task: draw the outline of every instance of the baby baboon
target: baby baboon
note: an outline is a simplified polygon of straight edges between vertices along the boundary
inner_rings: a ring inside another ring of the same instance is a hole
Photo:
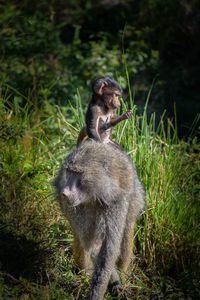
[[[110,77],[101,77],[94,80],[92,86],[92,90],[93,94],[86,113],[86,125],[81,130],[78,137],[77,144],[78,146],[88,135],[88,137],[100,142],[112,144],[111,145],[122,150],[124,149],[121,146],[115,142],[111,140],[112,128],[113,127],[123,120],[131,118],[133,114],[132,110],[130,110],[120,116],[116,116],[116,111],[120,106],[119,96],[121,96],[121,89],[119,85],[115,80]]]
[[[57,194],[62,210],[69,221],[73,231],[74,237],[74,256],[81,269],[84,268],[88,271],[93,273],[92,277],[92,281],[88,297],[89,300],[102,300],[108,284],[113,292],[121,291],[122,287],[119,276],[117,272],[117,267],[125,271],[129,264],[131,258],[133,246],[134,226],[137,218],[144,208],[145,202],[145,194],[143,188],[136,171],[131,161],[125,153],[107,144],[99,143],[91,139],[87,139],[75,150],[68,156],[54,182]]]

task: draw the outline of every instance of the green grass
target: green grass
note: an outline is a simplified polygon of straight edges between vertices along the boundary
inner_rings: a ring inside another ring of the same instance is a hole
[[[71,248],[72,235],[68,223],[62,216],[58,205],[54,200],[54,195],[51,183],[65,157],[75,146],[79,130],[84,123],[84,113],[81,103],[81,98],[78,92],[75,98],[75,105],[68,105],[64,107],[53,106],[46,101],[40,109],[29,100],[23,107],[18,104],[16,90],[11,95],[7,92],[1,96],[0,109],[0,243],[0,299],[57,299],[86,299],[90,279],[83,272],[78,270],[74,261]],[[138,222],[135,232],[135,258],[126,277],[125,288],[130,299],[197,299],[200,295],[198,287],[200,278],[199,267],[200,230],[199,225],[199,169],[200,165],[199,152],[200,146],[195,138],[185,141],[179,141],[177,137],[176,124],[172,126],[172,121],[162,118],[159,125],[155,127],[155,114],[147,122],[147,104],[142,115],[137,115],[137,109],[131,100],[134,115],[132,119],[119,124],[114,131],[113,138],[123,146],[132,158],[136,165],[141,179],[146,189],[147,201],[146,212]],[[105,299],[112,299],[108,292]],[[127,109],[123,103],[123,111]]]

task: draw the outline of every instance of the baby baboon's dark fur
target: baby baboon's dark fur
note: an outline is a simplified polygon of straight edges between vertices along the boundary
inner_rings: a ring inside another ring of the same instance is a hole
[[[54,182],[57,194],[62,210],[69,221],[74,234],[74,256],[80,267],[85,269],[89,272],[93,272],[91,287],[89,292],[88,299],[93,300],[102,300],[108,284],[116,290],[122,290],[122,286],[117,272],[117,268],[126,270],[130,262],[133,246],[134,226],[137,218],[144,208],[145,202],[145,194],[143,188],[136,171],[131,161],[125,153],[107,144],[100,143],[90,139],[84,142],[68,156]]]
[[[109,77],[101,77],[94,80],[92,86],[92,97],[88,106],[86,114],[86,124],[81,130],[78,136],[77,142],[77,146],[79,146],[83,140],[84,140],[88,137],[100,142],[106,143],[118,148],[123,151],[124,151],[122,147],[118,144],[112,140],[112,128],[122,121],[128,119],[132,118],[133,114],[133,110],[130,110],[125,113],[118,116],[116,115],[116,111],[121,105],[119,99],[121,95],[121,89],[119,85],[113,78]]]

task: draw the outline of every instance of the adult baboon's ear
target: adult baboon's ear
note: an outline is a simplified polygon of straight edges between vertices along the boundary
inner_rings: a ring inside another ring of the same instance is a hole
[[[102,82],[101,87],[100,87],[98,92],[101,96],[102,95],[105,87],[109,85],[108,84],[107,82]]]

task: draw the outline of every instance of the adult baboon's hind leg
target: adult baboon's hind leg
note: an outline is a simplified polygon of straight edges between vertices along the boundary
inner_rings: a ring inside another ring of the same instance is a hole
[[[80,270],[85,269],[88,275],[91,275],[93,271],[93,264],[90,258],[90,256],[86,250],[81,245],[78,238],[76,237],[74,237],[73,248],[73,252],[74,258]]]
[[[118,260],[117,265],[123,272],[126,272],[129,265],[131,261],[133,254],[134,235],[134,233],[135,221],[133,215],[131,222],[129,219],[130,216],[128,216],[128,218],[124,232],[124,233],[121,246],[121,252]]]
[[[116,296],[122,292],[123,288],[121,283],[120,278],[117,271],[116,267],[115,267],[110,277],[109,284],[108,283],[108,288],[111,294],[115,296]]]

